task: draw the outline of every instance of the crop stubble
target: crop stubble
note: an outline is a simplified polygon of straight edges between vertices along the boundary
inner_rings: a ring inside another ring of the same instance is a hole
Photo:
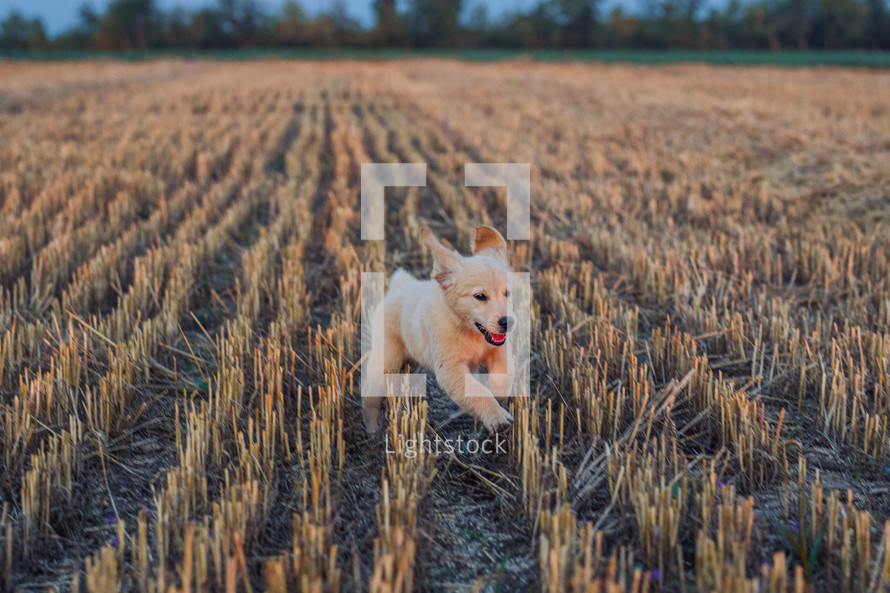
[[[203,62],[0,64],[0,450],[0,588],[15,590],[331,590],[766,591],[881,591],[890,582],[890,436],[890,264],[887,253],[890,177],[890,74],[850,70],[463,62],[409,60],[396,62]],[[532,240],[510,246],[514,268],[532,272],[532,398],[514,400],[506,454],[387,455],[407,439],[482,435],[430,381],[430,400],[389,402],[389,436],[368,439],[357,413],[361,271],[430,268],[417,238],[424,225],[465,247],[477,222],[505,226],[503,193],[462,185],[465,162],[531,162]],[[387,191],[386,244],[359,241],[359,168],[363,162],[425,162],[428,187]]]

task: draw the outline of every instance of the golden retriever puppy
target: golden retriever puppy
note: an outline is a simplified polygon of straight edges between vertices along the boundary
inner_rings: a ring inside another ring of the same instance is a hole
[[[363,373],[367,389],[362,392],[373,396],[363,398],[363,413],[367,430],[373,433],[380,429],[379,414],[386,388],[380,369],[385,373],[399,373],[406,361],[413,361],[433,371],[439,384],[460,407],[478,419],[490,432],[512,423],[514,418],[497,402],[509,395],[514,379],[514,362],[508,338],[516,323],[512,302],[510,273],[505,240],[498,231],[488,226],[477,226],[472,256],[465,257],[441,243],[428,228],[422,230],[421,240],[432,250],[433,262],[432,280],[418,280],[401,268],[393,275],[385,298],[374,314],[371,328],[372,340],[368,369],[377,369],[379,373]],[[489,373],[487,386],[472,376],[483,364]]]

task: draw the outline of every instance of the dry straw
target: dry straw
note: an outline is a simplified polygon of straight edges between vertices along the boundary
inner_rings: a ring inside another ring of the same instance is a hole
[[[567,64],[349,63],[224,63],[161,61],[135,64],[3,64],[0,91],[24,106],[3,114],[0,158],[0,590],[13,591],[39,583],[74,591],[409,591],[442,587],[453,556],[455,588],[561,591],[884,592],[890,584],[890,531],[885,498],[890,435],[890,311],[886,208],[890,81],[886,73]],[[531,395],[507,403],[516,421],[506,436],[509,454],[483,460],[419,449],[416,456],[384,454],[427,437],[481,436],[432,385],[429,401],[389,397],[386,436],[368,439],[358,409],[361,271],[429,268],[418,237],[427,225],[464,250],[477,223],[505,225],[503,190],[463,187],[466,162],[531,162],[533,240],[510,246],[513,266],[533,275]],[[360,164],[422,161],[428,168],[428,187],[386,190],[387,242],[359,242]],[[471,542],[442,518],[439,504],[473,525]]]

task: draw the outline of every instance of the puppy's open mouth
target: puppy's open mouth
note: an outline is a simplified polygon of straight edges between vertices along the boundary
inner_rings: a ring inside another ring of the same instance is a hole
[[[503,345],[506,341],[506,334],[494,334],[486,330],[483,326],[478,323],[475,323],[476,326],[483,335],[488,343],[497,346]]]

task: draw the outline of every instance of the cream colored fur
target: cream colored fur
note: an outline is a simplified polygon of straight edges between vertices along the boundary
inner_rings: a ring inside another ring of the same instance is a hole
[[[510,394],[514,376],[514,364],[510,343],[510,333],[515,323],[505,240],[494,228],[478,226],[471,256],[465,257],[443,245],[427,228],[422,231],[421,240],[431,249],[434,262],[432,280],[418,280],[401,268],[394,274],[383,302],[374,314],[369,368],[383,368],[385,373],[400,373],[405,362],[413,361],[434,372],[438,383],[460,407],[481,421],[489,431],[511,424],[514,418],[497,402]],[[364,419],[369,433],[380,429],[379,415],[385,389],[382,377],[368,373],[367,392],[381,396],[363,398]],[[467,374],[476,372],[484,364],[489,375],[488,387]],[[494,341],[504,336],[503,345],[491,344],[476,324],[483,326]],[[506,319],[508,326],[501,325]]]

